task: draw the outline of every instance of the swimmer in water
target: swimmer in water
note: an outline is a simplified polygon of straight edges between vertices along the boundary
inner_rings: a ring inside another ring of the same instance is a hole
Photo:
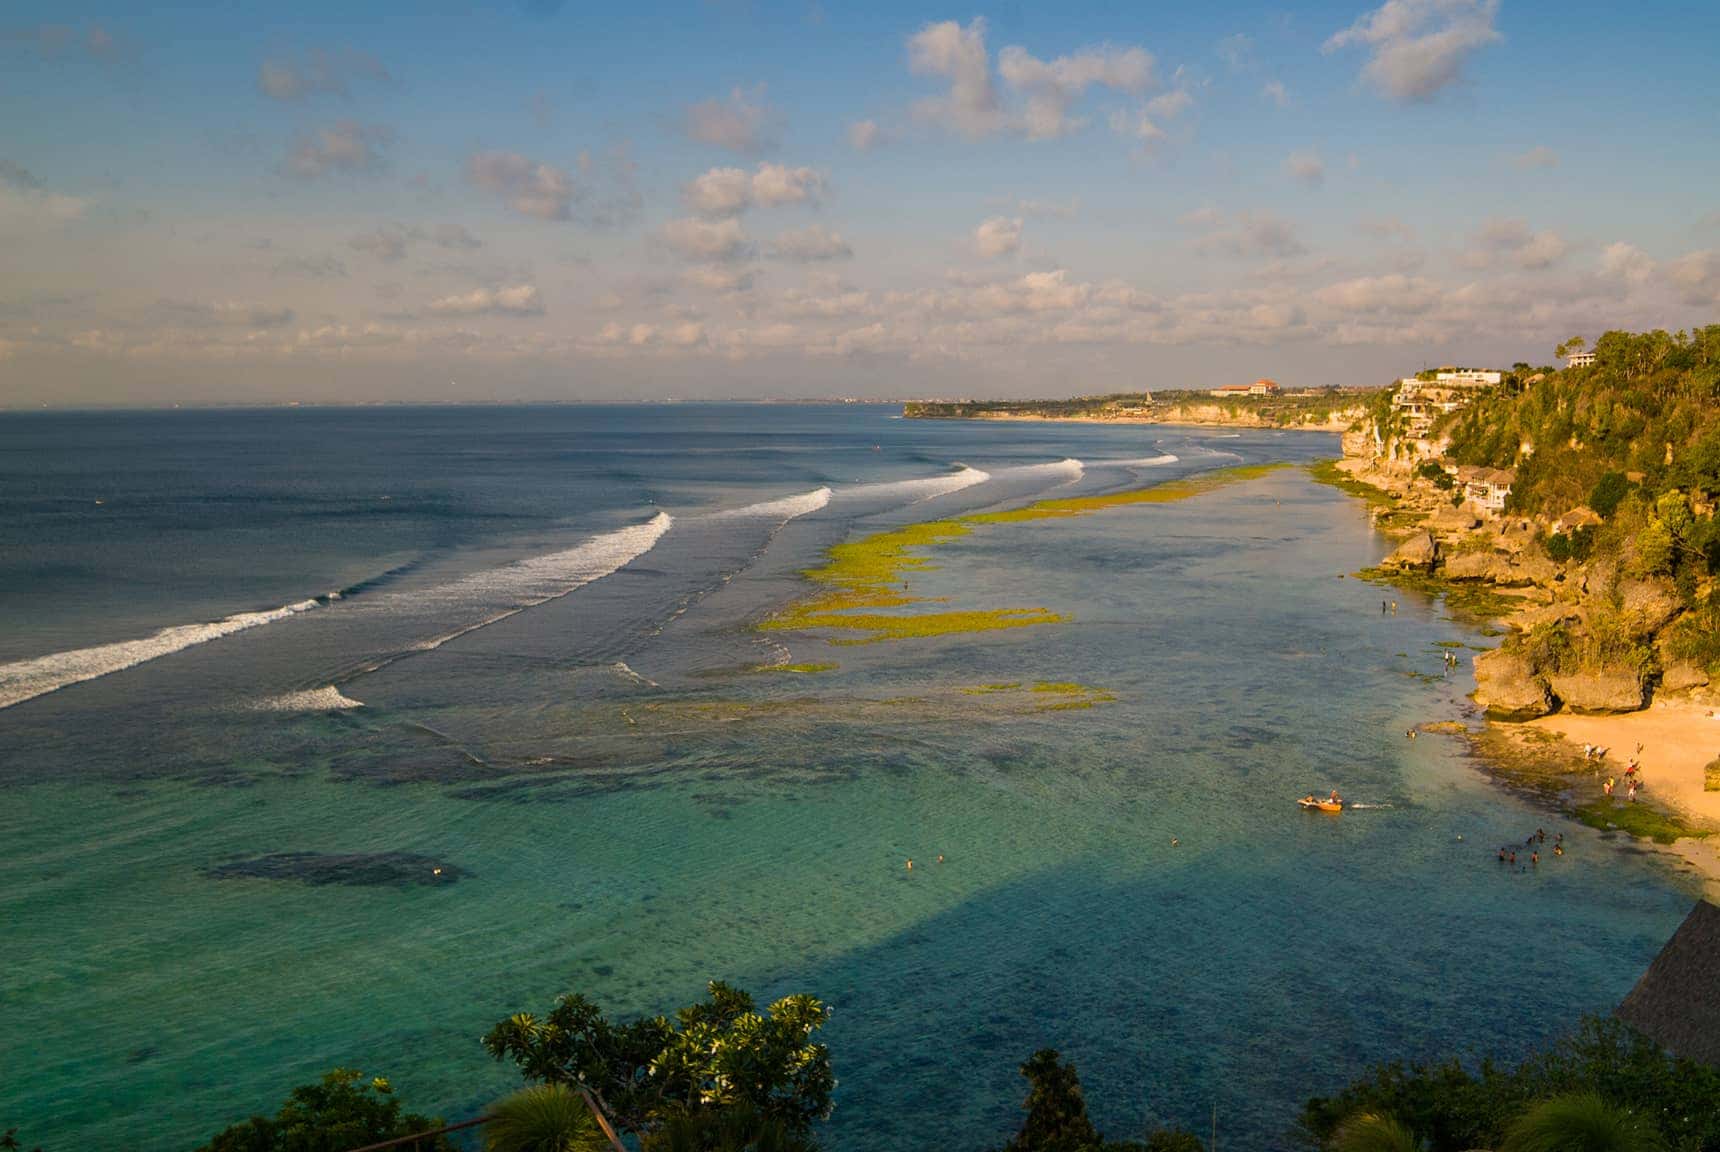
[[[906,870],[912,871],[913,867],[913,861],[910,857],[906,862]]]

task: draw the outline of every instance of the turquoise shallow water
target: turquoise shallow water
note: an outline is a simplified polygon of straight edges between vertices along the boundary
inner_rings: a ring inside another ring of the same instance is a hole
[[[724,563],[722,582],[659,594],[710,551],[654,552],[612,577],[428,653],[340,682],[365,708],[339,715],[250,711],[216,703],[203,687],[285,641],[248,633],[167,658],[148,690],[116,674],[0,713],[8,761],[0,856],[0,1121],[51,1147],[184,1147],[337,1062],[391,1075],[412,1106],[463,1117],[512,1083],[476,1043],[489,1023],[575,988],[622,1012],[668,1011],[720,976],[769,996],[805,989],[834,1005],[828,1036],[840,1082],[829,1142],[837,1150],[995,1147],[1018,1121],[1020,1060],[1048,1043],[1076,1060],[1100,1126],[1121,1137],[1152,1123],[1204,1124],[1215,1104],[1230,1147],[1282,1148],[1297,1105],[1377,1060],[1484,1051],[1510,1056],[1619,1000],[1682,917],[1691,896],[1653,862],[1525,805],[1487,783],[1447,738],[1404,739],[1411,723],[1462,715],[1466,677],[1440,678],[1439,641],[1485,642],[1419,602],[1382,617],[1379,589],[1340,577],[1382,554],[1360,508],[1294,470],[1187,501],[980,530],[942,549],[912,590],[968,608],[1043,605],[1072,617],[1063,625],[854,647],[749,631],[746,623],[799,588],[793,572],[830,541],[940,512],[939,501],[787,523]],[[237,857],[284,852],[421,852],[468,873],[444,887],[352,887],[209,878],[206,868]],[[1331,449],[1326,437],[1190,437],[1180,466],[1314,456]],[[1539,826],[1564,832],[1571,853],[1532,874],[1500,870],[1491,851]],[[1089,710],[1044,711],[1051,694],[962,692],[980,683],[1078,680],[1116,696]],[[1082,481],[1021,478],[1022,492],[967,490],[964,505],[1142,482],[1105,476],[1090,463]],[[836,661],[837,671],[800,677],[739,672],[778,640],[795,661]],[[1297,812],[1294,797],[1333,786],[1378,807],[1327,818]],[[131,738],[105,748],[101,719]]]

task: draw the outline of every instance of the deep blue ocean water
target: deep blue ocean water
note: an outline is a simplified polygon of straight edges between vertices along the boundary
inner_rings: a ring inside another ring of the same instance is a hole
[[[691,406],[305,410],[0,417],[0,1107],[0,1123],[47,1147],[186,1148],[337,1063],[391,1076],[412,1108],[464,1118],[514,1082],[476,1043],[493,1021],[576,989],[623,1014],[672,1010],[721,977],[768,996],[808,990],[835,1006],[827,1036],[841,1083],[827,1137],[835,1152],[995,1147],[1019,1121],[1019,1061],[1048,1044],[1077,1061],[1097,1121],[1116,1138],[1159,1122],[1204,1127],[1215,1105],[1227,1147],[1284,1148],[1297,1105],[1380,1059],[1519,1052],[1620,999],[1684,914],[1692,894],[1653,862],[1503,794],[1441,737],[1403,738],[1411,723],[1462,716],[1467,672],[1442,677],[1439,642],[1489,643],[1422,602],[1382,615],[1380,589],[1342,577],[1384,553],[1360,506],[1293,469],[1186,501],[984,528],[939,549],[911,589],[961,608],[1045,606],[1069,617],[1062,625],[854,646],[754,626],[806,588],[798,574],[833,543],[898,524],[1057,496],[1133,488],[1233,464],[1334,456],[1336,437],[1314,434],[903,421],[883,406]],[[270,853],[417,853],[460,871],[453,884],[317,885],[212,871]],[[1539,826],[1563,832],[1572,851],[1532,874],[1499,869],[1491,851]],[[980,684],[1078,681],[1116,697],[1088,710],[1051,710],[1031,692],[971,693]],[[1293,797],[1334,786],[1373,806],[1332,819],[1295,811]],[[773,662],[838,664],[818,675],[752,672]]]

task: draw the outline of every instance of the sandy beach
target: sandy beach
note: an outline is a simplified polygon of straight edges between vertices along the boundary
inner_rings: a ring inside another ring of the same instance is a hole
[[[1676,809],[1696,823],[1720,830],[1720,792],[1704,789],[1704,766],[1720,754],[1720,706],[1712,701],[1685,699],[1658,699],[1644,711],[1615,715],[1580,715],[1561,712],[1529,722],[1520,727],[1555,733],[1576,745],[1591,744],[1609,748],[1606,763],[1621,780],[1624,767],[1639,744],[1642,749],[1639,758],[1646,799]],[[1706,878],[1710,896],[1720,896],[1720,834],[1706,839],[1682,839],[1668,849],[1697,867]]]

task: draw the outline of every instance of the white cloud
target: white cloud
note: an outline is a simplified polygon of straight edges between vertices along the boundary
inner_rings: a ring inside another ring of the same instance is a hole
[[[1265,83],[1262,88],[1262,95],[1273,102],[1278,108],[1287,108],[1290,103],[1290,96],[1287,89],[1283,83],[1277,80],[1272,80]]]
[[[663,228],[663,240],[672,251],[689,260],[704,262],[732,262],[750,259],[755,253],[755,245],[745,233],[737,219],[729,218],[715,221],[693,218],[670,220]]]
[[[0,223],[11,223],[28,228],[51,227],[65,224],[84,216],[91,202],[87,199],[51,192],[24,167],[8,160],[0,159]]]
[[[1325,166],[1323,160],[1315,153],[1307,151],[1291,153],[1284,162],[1284,171],[1293,179],[1310,187],[1316,187],[1324,183],[1325,175]]]
[[[1372,51],[1362,75],[1385,95],[1403,102],[1426,102],[1457,81],[1470,54],[1503,38],[1494,26],[1499,0],[1389,0],[1328,40],[1323,47],[1327,54],[1352,45],[1364,45]]]
[[[1520,170],[1547,169],[1557,167],[1560,162],[1560,154],[1549,146],[1539,145],[1509,157],[1511,164]]]
[[[454,250],[467,250],[481,248],[484,243],[461,224],[449,222],[437,226],[432,235],[432,241],[439,247]]]
[[[1482,268],[1489,267],[1499,259],[1506,259],[1525,270],[1534,271],[1546,269],[1561,261],[1567,253],[1567,244],[1557,233],[1550,231],[1534,232],[1526,221],[1518,218],[1504,219],[1488,219],[1474,237],[1474,245],[1462,258],[1462,263],[1469,267]]]
[[[1634,285],[1644,284],[1651,279],[1656,269],[1655,261],[1635,245],[1623,242],[1616,242],[1604,248],[1601,258],[1601,269],[1605,275],[1623,280]]]
[[[987,26],[983,17],[975,17],[965,29],[955,21],[927,24],[908,41],[909,69],[915,75],[940,77],[949,80],[949,90],[946,96],[923,100],[916,108],[917,116],[976,138],[995,132],[1003,123],[991,78],[989,54],[985,41]]]
[[[713,265],[697,265],[686,270],[682,278],[691,286],[724,294],[731,294],[751,291],[755,283],[756,272],[751,269],[743,269]]]
[[[885,134],[876,121],[868,119],[854,122],[848,125],[846,136],[849,147],[857,152],[868,152],[887,142]]]
[[[803,262],[817,262],[850,259],[853,254],[852,249],[839,233],[816,225],[811,225],[801,229],[786,231],[778,235],[770,247],[770,255],[775,258]]]
[[[1439,302],[1441,294],[1438,285],[1426,279],[1395,274],[1357,278],[1328,285],[1314,294],[1315,301],[1344,312],[1416,314],[1427,312]]]
[[[411,231],[397,225],[379,227],[373,231],[357,235],[349,239],[347,246],[386,262],[398,262],[407,255],[409,244],[414,237]]]
[[[289,175],[309,180],[333,173],[360,173],[373,172],[382,166],[384,149],[393,141],[393,131],[383,126],[349,121],[335,123],[300,138],[286,158],[282,169]]]
[[[1293,224],[1268,212],[1241,212],[1229,218],[1213,209],[1201,209],[1182,218],[1184,223],[1206,232],[1195,242],[1198,251],[1247,258],[1271,257],[1283,259],[1305,254],[1307,250],[1297,235]]]
[[[1069,105],[1082,96],[1088,88],[1098,86],[1138,96],[1154,84],[1154,59],[1139,47],[1118,48],[1106,45],[1047,61],[1036,58],[1019,46],[1002,48],[998,58],[998,72],[1011,90],[1025,95],[1026,107],[1022,119],[1023,130],[1029,140],[1055,139],[1080,128],[1086,121],[1068,116]]]
[[[828,189],[823,174],[809,167],[794,168],[770,163],[761,163],[753,174],[737,168],[718,168],[707,171],[689,183],[683,191],[683,200],[689,209],[701,215],[716,218],[739,215],[752,206],[769,207],[801,203],[816,204]]]
[[[1712,249],[1693,252],[1669,262],[1666,267],[1668,279],[1678,289],[1685,303],[1700,306],[1720,304],[1720,253]]]
[[[313,50],[301,61],[271,59],[263,61],[259,67],[257,86],[262,93],[276,100],[289,101],[320,93],[348,96],[352,79],[361,77],[385,83],[390,79],[388,71],[374,55],[348,49],[333,51]]]
[[[474,153],[467,161],[467,176],[474,185],[500,198],[514,211],[522,215],[543,220],[568,221],[577,192],[572,176],[565,169],[533,161],[517,153],[498,151]]]
[[[690,106],[686,113],[685,130],[690,139],[746,155],[753,155],[774,146],[780,133],[780,115],[765,102],[765,87],[761,84],[750,92],[738,86],[732,89],[726,100],[710,99]]]
[[[430,312],[439,315],[472,315],[491,314],[517,316],[541,315],[544,311],[536,286],[521,284],[494,288],[479,288],[464,294],[446,296],[433,301],[427,306]]]
[[[984,220],[975,230],[973,240],[975,250],[979,255],[989,258],[997,258],[1016,253],[1020,248],[1024,222],[1020,217],[1010,218],[999,216]]]
[[[1193,103],[1193,97],[1186,89],[1178,88],[1161,94],[1146,102],[1143,106],[1133,110],[1116,109],[1109,118],[1110,127],[1115,134],[1133,139],[1143,153],[1151,153],[1169,137],[1164,124],[1182,115]]]

